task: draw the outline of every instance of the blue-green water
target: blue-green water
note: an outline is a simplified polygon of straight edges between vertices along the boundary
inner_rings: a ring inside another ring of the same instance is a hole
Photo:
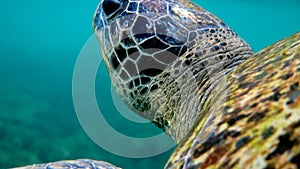
[[[77,57],[83,45],[92,34],[91,22],[98,0],[83,1],[75,0],[70,1],[64,0],[46,0],[42,1],[32,0],[23,1],[19,0],[1,2],[0,9],[0,117],[0,167],[4,168],[29,164],[67,159],[90,158],[108,161],[126,169],[133,168],[162,168],[171,152],[170,151],[158,156],[142,159],[133,159],[116,156],[98,147],[82,130],[73,107],[72,96],[72,74]],[[233,0],[221,1],[211,0],[195,1],[221,18],[237,32],[257,51],[283,38],[300,30],[300,0],[274,0],[276,1],[262,0],[243,1]],[[111,117],[108,113],[107,118],[116,120],[111,122],[115,127],[124,130],[132,135],[136,133],[143,136],[159,132],[154,126],[149,125],[138,130],[139,125],[125,124],[118,118]],[[99,74],[107,79],[96,89],[103,88],[105,92],[100,94],[102,98],[110,97],[108,77],[102,64]],[[112,105],[111,100],[107,98],[106,102],[107,106],[102,109],[109,113],[116,111]]]

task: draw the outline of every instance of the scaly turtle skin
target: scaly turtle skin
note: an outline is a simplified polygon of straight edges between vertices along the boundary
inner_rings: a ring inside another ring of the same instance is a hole
[[[179,145],[168,161],[166,168],[300,168],[300,32],[264,49],[255,55],[249,45],[224,23],[216,17],[193,3],[183,0],[104,0],[97,9],[94,20],[94,28],[102,49],[104,59],[114,86],[124,102],[138,114],[152,121],[174,139]]]
[[[94,28],[102,49],[105,62],[113,84],[117,92],[128,106],[138,114],[152,121],[159,127],[166,131],[176,142],[180,142],[187,134],[199,116],[204,117],[208,113],[202,113],[203,107],[208,97],[214,88],[225,75],[234,70],[237,65],[253,55],[252,48],[231,29],[215,16],[196,5],[184,0],[159,0],[155,1],[145,0],[131,1],[133,2],[123,1],[106,0],[99,7],[96,13],[94,21]],[[111,6],[117,8],[112,11]]]

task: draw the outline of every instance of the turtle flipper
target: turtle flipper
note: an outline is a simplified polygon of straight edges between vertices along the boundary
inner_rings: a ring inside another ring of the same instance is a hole
[[[15,168],[13,169],[66,169],[70,168],[75,169],[80,169],[78,168],[85,169],[122,169],[107,162],[101,161],[92,160],[88,159],[78,159],[76,160],[69,160],[54,162],[42,164],[35,164],[27,166]]]

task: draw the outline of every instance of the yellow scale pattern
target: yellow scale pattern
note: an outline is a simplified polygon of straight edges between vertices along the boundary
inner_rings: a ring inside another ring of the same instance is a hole
[[[215,124],[214,134],[201,144],[195,141],[199,140],[198,134],[203,127],[204,122],[207,118],[203,118],[185,140],[181,144],[173,154],[165,168],[273,168],[300,168],[300,33],[297,33],[259,52],[240,65],[233,73],[229,74],[226,80],[227,85],[225,102],[218,107],[214,113],[217,115],[223,115],[220,121]],[[212,97],[208,102],[206,111],[210,111],[218,101],[219,97]]]

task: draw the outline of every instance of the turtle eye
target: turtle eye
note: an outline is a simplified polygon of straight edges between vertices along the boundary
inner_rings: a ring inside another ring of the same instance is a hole
[[[103,10],[107,17],[110,18],[114,17],[116,15],[121,11],[122,11],[122,8],[129,2],[126,0],[104,0],[102,4]]]

